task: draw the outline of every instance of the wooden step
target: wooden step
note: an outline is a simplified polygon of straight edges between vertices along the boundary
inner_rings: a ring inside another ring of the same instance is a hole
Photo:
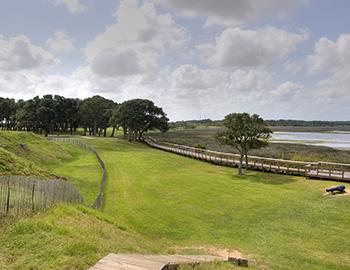
[[[223,261],[227,261],[227,258],[220,257],[216,256],[200,255],[152,255],[130,254],[115,254],[111,253],[97,262],[95,266],[89,268],[88,270],[161,270],[170,265],[189,264],[193,264],[206,262]]]

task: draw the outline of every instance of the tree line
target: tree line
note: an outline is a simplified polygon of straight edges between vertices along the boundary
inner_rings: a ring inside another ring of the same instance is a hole
[[[300,120],[282,119],[277,120],[265,120],[268,126],[273,127],[331,127],[350,126],[350,121],[321,121],[317,120],[313,121]],[[201,120],[194,120],[180,121],[170,122],[169,124],[171,129],[192,129],[200,127],[224,127],[224,120],[219,120],[203,119]]]
[[[290,126],[309,127],[327,127],[346,126],[350,126],[350,121],[316,121],[294,120],[284,119],[280,119],[278,120],[266,120],[266,123],[270,126]]]
[[[37,96],[28,100],[16,100],[12,98],[0,98],[0,128],[4,130],[9,130],[26,131],[43,134],[47,136],[51,133],[55,133],[60,132],[72,134],[82,127],[84,135],[99,136],[107,136],[107,128],[111,127],[113,128],[111,136],[114,136],[116,130],[122,128],[125,136],[130,140],[137,139],[141,139],[144,133],[153,129],[157,129],[164,132],[169,129],[168,124],[169,120],[164,112],[162,108],[156,106],[153,101],[145,99],[134,99],[126,101],[122,103],[118,103],[98,95],[84,99],[72,98],[68,98],[58,95],[45,95],[41,97]]]

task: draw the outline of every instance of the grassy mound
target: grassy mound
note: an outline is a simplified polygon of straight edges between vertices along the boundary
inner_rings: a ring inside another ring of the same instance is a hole
[[[14,223],[0,225],[0,265],[2,270],[19,269],[34,269],[38,270],[61,269],[86,269],[90,266],[95,264],[99,259],[111,252],[122,252],[126,253],[131,252],[139,253],[146,252],[156,252],[159,247],[135,233],[129,231],[117,224],[114,219],[107,215],[82,206],[75,206],[61,205],[47,211]]]
[[[49,141],[43,137],[29,132],[0,131],[0,175],[10,174],[17,175],[33,176],[40,179],[47,179],[61,177],[73,183],[79,189],[85,200],[86,204],[91,205],[94,201],[98,194],[102,171],[101,170],[94,154],[78,146],[69,143]]]
[[[65,145],[47,140],[45,137],[37,135],[33,133],[29,132],[0,131],[0,147],[5,149],[15,154],[16,156],[30,160],[36,163],[42,163],[49,160],[58,159],[62,159],[70,157],[71,152],[69,151],[70,147],[65,147]]]
[[[0,147],[0,175],[6,174],[21,175],[26,175],[28,176],[33,175],[41,177],[50,177],[51,175],[49,172],[35,164],[35,163],[28,160],[20,157],[5,149]]]
[[[48,141],[42,137],[32,133],[7,131],[0,131],[0,175],[9,174],[33,176],[41,178],[52,178],[54,176],[45,165],[48,161],[66,159],[72,158],[75,149],[63,144],[60,144]]]

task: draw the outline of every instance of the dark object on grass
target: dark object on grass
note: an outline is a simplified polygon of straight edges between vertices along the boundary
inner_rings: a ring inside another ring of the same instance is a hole
[[[345,187],[344,185],[340,185],[338,186],[337,186],[329,188],[326,189],[326,193],[327,192],[335,193],[334,192],[340,193],[344,193],[345,191]]]
[[[243,258],[228,257],[228,262],[234,265],[236,265],[242,267],[248,267],[248,260]]]

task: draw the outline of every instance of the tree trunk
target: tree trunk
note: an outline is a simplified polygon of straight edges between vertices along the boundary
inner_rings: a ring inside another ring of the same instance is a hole
[[[97,134],[97,125],[96,121],[94,121],[93,132],[93,136],[96,136]]]
[[[114,126],[113,125],[113,129],[111,134],[110,137],[114,137],[116,127]]]
[[[104,128],[103,138],[104,137],[106,137],[107,132],[107,128]]]
[[[242,152],[240,155],[240,160],[238,161],[240,161],[238,169],[238,175],[241,176],[243,175],[243,168],[242,170],[243,164],[243,158],[244,156]]]
[[[245,167],[247,170],[249,165],[247,152],[245,152]]]

